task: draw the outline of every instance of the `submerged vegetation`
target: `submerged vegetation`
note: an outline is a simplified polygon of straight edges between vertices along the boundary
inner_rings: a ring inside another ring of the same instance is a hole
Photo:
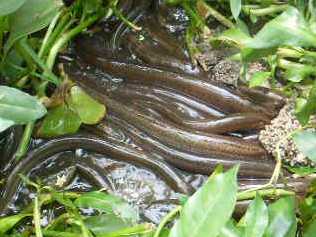
[[[8,154],[0,162],[0,167],[3,172],[0,176],[0,236],[10,237],[45,236],[119,237],[128,236],[159,237],[271,237],[314,236],[316,228],[316,196],[314,178],[316,158],[316,136],[314,120],[316,112],[316,84],[315,80],[316,50],[316,3],[311,0],[282,1],[274,0],[259,1],[253,0],[242,1],[172,0],[158,1],[153,4],[177,11],[170,20],[181,22],[179,29],[172,25],[168,28],[174,35],[165,30],[158,33],[152,30],[153,19],[149,17],[140,23],[136,21],[150,6],[150,1],[88,0],[63,1],[55,0],[0,0],[0,55],[1,59],[0,98],[0,152]],[[178,195],[173,209],[157,223],[153,224],[139,213],[137,207],[113,193],[115,189],[107,177],[109,171],[98,169],[94,163],[84,163],[80,158],[60,159],[60,163],[74,162],[69,166],[82,172],[96,183],[86,192],[58,189],[57,186],[67,187],[67,175],[58,173],[57,184],[47,185],[40,180],[30,180],[31,173],[46,167],[44,162],[58,163],[53,157],[70,149],[84,157],[82,149],[101,154],[115,161],[122,161],[146,167],[182,195]],[[212,64],[204,58],[212,50],[226,51],[225,57],[240,66],[239,80],[228,86],[205,81]],[[280,125],[284,136],[275,141],[268,154],[257,139],[258,132],[276,116],[285,101],[298,125],[292,131],[287,124]],[[288,139],[308,162],[293,163],[281,151],[282,143]],[[188,173],[211,175],[196,192],[184,177]],[[96,75],[99,71],[116,83],[118,78],[126,80],[126,86],[107,90],[105,83]],[[23,183],[30,191],[24,193],[31,202],[13,208]],[[14,152],[6,152],[5,141],[12,130],[17,141],[12,145]],[[178,112],[175,98],[187,102],[180,108],[188,114]],[[93,134],[101,135],[99,139],[86,135],[92,130]],[[83,131],[79,136],[62,136],[77,133]],[[44,145],[38,146],[43,141],[38,139],[49,139]],[[134,143],[126,144],[131,136]],[[177,40],[172,42],[170,35],[175,36]],[[109,30],[119,21],[114,31]],[[178,175],[177,168],[185,172]],[[252,70],[254,65],[259,65],[258,69]],[[181,45],[188,50],[181,51]],[[92,73],[89,67],[96,67]],[[132,51],[131,56],[124,51]],[[270,156],[276,159],[276,165]],[[122,41],[126,48],[121,48]]]

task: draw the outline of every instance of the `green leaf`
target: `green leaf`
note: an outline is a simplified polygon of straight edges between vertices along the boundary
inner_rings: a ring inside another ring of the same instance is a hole
[[[304,231],[303,236],[304,237],[314,237],[316,232],[316,220],[313,220],[307,227]]]
[[[124,221],[124,220],[113,214],[101,214],[103,215],[89,217],[84,221],[89,230],[91,230],[94,234],[98,235],[99,234],[103,234],[112,232],[131,226]]]
[[[294,173],[299,176],[306,176],[311,174],[316,173],[316,169],[315,167],[303,166],[296,166],[294,167],[285,165],[283,166],[291,172]]]
[[[312,161],[315,162],[316,162],[316,150],[315,152],[316,144],[316,133],[312,131],[304,131],[296,133],[293,137],[293,139],[296,145],[300,152],[301,152]]]
[[[14,121],[10,120],[4,119],[0,117],[0,132],[4,131],[15,124]]]
[[[1,218],[0,219],[0,234],[2,235],[6,233],[6,232],[10,230],[19,222],[23,219],[27,217],[32,216],[31,214],[20,214],[12,216]]]
[[[17,40],[32,33],[36,32],[44,28],[48,25],[58,12],[59,9],[62,5],[62,1],[58,0],[28,0],[25,4],[14,13],[10,15],[9,19],[10,29],[10,35],[5,47],[7,52]]]
[[[246,47],[256,49],[276,48],[282,45],[293,46],[298,46],[305,47],[316,46],[316,37],[310,29],[301,12],[299,12],[295,7],[289,7],[286,11],[279,16],[269,22],[256,34],[254,38],[246,43]]]
[[[292,82],[293,82],[297,83],[302,81],[308,77],[315,74],[314,66],[304,65],[300,67],[296,67],[288,68],[286,70],[286,79]]]
[[[316,113],[316,81],[310,91],[308,99],[305,105],[296,115],[298,119],[302,125],[306,125],[309,122],[310,116]]]
[[[83,123],[91,125],[98,123],[105,116],[106,110],[105,106],[101,104],[97,101],[92,98],[87,94],[79,87],[75,86],[71,88],[70,97],[68,101],[69,106],[75,111],[76,111],[80,118]]]
[[[264,237],[294,237],[295,235],[296,230],[297,226],[297,222],[295,214],[295,198],[293,197],[285,197],[272,204],[268,207],[269,215],[269,223],[264,235]]]
[[[24,4],[26,0],[0,0],[0,16],[4,16],[16,11],[18,9]]]
[[[239,28],[233,28],[225,31],[218,37],[215,39],[220,40],[226,42],[232,43],[240,47],[243,47],[246,42],[252,39],[251,38],[251,37],[241,29]]]
[[[75,200],[75,204],[77,207],[84,208],[90,208],[95,209],[101,212],[111,214],[115,214],[124,219],[131,222],[132,223],[136,223],[139,219],[138,212],[122,199],[118,197],[112,195],[96,191],[98,192],[90,192],[82,195],[77,199]]]
[[[231,221],[230,219],[222,229],[219,235],[217,236],[220,237],[241,237],[242,235],[241,231],[237,228],[235,224],[233,219],[231,219]]]
[[[4,86],[0,86],[0,132],[9,126],[16,124],[25,124],[29,122],[34,121],[40,118],[45,115],[46,111],[45,107],[34,97],[27,94],[17,89],[9,87]]]
[[[250,204],[244,218],[245,231],[243,236],[246,237],[262,237],[266,228],[268,225],[268,209],[261,197],[258,194],[256,197]]]
[[[238,166],[225,173],[216,174],[211,176],[207,182],[191,197],[189,199],[184,206],[179,218],[171,230],[169,237],[190,237],[213,236],[217,236],[230,218],[233,212],[236,201],[237,189],[237,178]]]
[[[72,134],[78,131],[79,128],[81,124],[81,120],[77,114],[70,109],[65,105],[61,105],[50,110],[45,118],[42,123],[38,132],[39,137],[50,137],[59,136],[67,134]]]
[[[230,8],[234,18],[237,20],[240,14],[242,5],[241,0],[230,0]]]
[[[249,82],[249,87],[254,88],[252,87],[262,86],[271,76],[271,72],[255,72],[252,76],[252,77]]]

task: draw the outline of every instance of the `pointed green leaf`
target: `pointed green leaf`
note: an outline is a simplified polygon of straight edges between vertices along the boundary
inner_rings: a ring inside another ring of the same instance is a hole
[[[101,214],[103,215],[89,217],[85,219],[85,223],[88,228],[95,234],[97,235],[99,234],[103,234],[112,232],[125,228],[129,226],[124,220],[113,214]]]
[[[230,218],[233,212],[236,201],[237,189],[237,177],[238,167],[235,167],[227,172],[214,175],[212,175],[206,183],[191,197],[189,199],[184,206],[179,218],[171,230],[169,237],[190,237],[213,236],[217,236]]]
[[[295,237],[297,225],[297,222],[295,212],[295,198],[293,197],[285,197],[272,204],[268,207],[269,217],[269,223],[264,235],[264,237]]]
[[[240,14],[242,5],[241,0],[230,0],[230,8],[234,18],[237,20]]]
[[[242,235],[241,231],[237,228],[234,222],[235,222],[232,218],[231,221],[230,219],[222,229],[219,235],[217,236],[220,237],[241,237]]]
[[[40,118],[45,115],[46,111],[45,107],[34,97],[27,94],[17,89],[9,87],[4,86],[0,86],[0,133],[4,129],[14,124],[25,124],[29,122],[34,121]]]
[[[0,233],[1,235],[6,233],[6,232],[10,230],[19,222],[23,219],[27,217],[31,216],[33,215],[27,214],[19,214],[17,215],[1,218],[0,219]]]
[[[255,199],[251,202],[245,215],[244,221],[245,229],[244,233],[244,237],[254,237],[254,236],[258,237],[262,237],[266,228],[268,225],[268,209],[261,197],[258,194]]]
[[[101,192],[92,192],[85,194],[81,195],[77,200],[76,198],[75,204],[77,207],[84,208],[90,208],[95,209],[101,212],[111,214],[115,214],[124,219],[132,223],[136,223],[137,222],[139,218],[138,216],[138,212],[126,202],[122,199],[116,196],[115,196]]]

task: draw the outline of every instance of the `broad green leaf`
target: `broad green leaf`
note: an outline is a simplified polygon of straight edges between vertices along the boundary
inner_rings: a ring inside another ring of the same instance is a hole
[[[79,128],[81,124],[81,120],[78,115],[65,105],[62,105],[57,107],[50,110],[47,115],[44,119],[42,123],[38,132],[39,137],[50,137],[59,136],[67,134],[72,134],[78,131]]]
[[[89,217],[85,220],[85,224],[95,235],[108,233],[115,231],[128,227],[130,225],[124,221],[124,220],[113,214],[101,214],[103,215]]]
[[[77,207],[84,208],[90,208],[95,209],[101,212],[111,214],[115,214],[119,216],[119,217],[132,223],[136,223],[139,219],[138,212],[126,202],[122,199],[118,197],[108,194],[106,194],[102,192],[92,192],[85,194],[81,195],[78,199],[75,200],[75,204]]]
[[[279,16],[269,22],[256,34],[254,38],[246,43],[246,47],[255,49],[276,48],[281,45],[294,46],[308,47],[312,46],[316,46],[316,36],[310,29],[301,12],[299,12],[295,7],[289,7],[286,11]]]
[[[235,167],[227,172],[213,175],[209,179],[193,196],[191,196],[184,206],[179,218],[171,230],[169,237],[190,237],[213,236],[217,236],[230,218],[233,212],[236,201],[237,187],[237,177],[238,167]]]
[[[231,219],[231,221],[230,219],[222,229],[220,233],[217,237],[241,237],[242,235],[241,231],[237,228],[235,224],[233,219]]]
[[[15,124],[14,121],[10,120],[4,119],[0,117],[0,132],[4,131]]]
[[[298,119],[302,125],[306,125],[309,122],[310,116],[316,113],[316,81],[310,91],[309,96],[305,105],[296,115]]]
[[[254,73],[249,82],[249,87],[254,88],[252,87],[262,86],[271,76],[271,72],[257,72],[255,73]]]
[[[261,197],[258,194],[256,197],[250,204],[244,218],[244,227],[245,225],[244,233],[243,237],[262,237],[266,228],[268,225],[269,218],[268,215],[268,209]]]
[[[68,101],[69,106],[75,111],[76,111],[79,116],[84,124],[89,124],[91,125],[100,122],[103,118],[105,116],[106,110],[105,106],[101,104],[97,101],[92,98],[87,94],[79,87],[75,86],[71,88],[70,97]]]
[[[269,217],[269,223],[264,235],[264,237],[294,237],[295,235],[296,230],[297,226],[297,222],[295,212],[295,198],[293,197],[285,197],[272,204],[268,207]]]
[[[0,0],[0,16],[4,16],[16,11],[18,9],[24,4],[26,0]]]
[[[19,214],[17,215],[1,218],[0,219],[0,234],[2,235],[6,233],[6,232],[10,230],[19,222],[23,219],[27,217],[31,216],[33,215],[27,214]]]
[[[230,0],[230,8],[234,18],[237,20],[240,14],[242,5],[241,0]]]
[[[58,12],[59,8],[63,5],[61,0],[27,0],[27,2],[15,12],[11,14],[9,19],[10,29],[10,35],[7,43],[6,44],[6,51],[8,51],[17,40],[32,33],[36,32],[44,28],[48,25]]]
[[[40,118],[45,115],[46,111],[45,107],[34,97],[27,94],[17,89],[5,86],[0,86],[0,128],[0,132],[3,131],[2,129],[14,124],[12,122],[15,124],[25,124],[29,122],[34,121]]]
[[[314,162],[316,162],[316,132],[310,131],[304,131],[296,133],[293,137],[293,139],[300,152],[301,152],[307,157]]]
[[[304,237],[314,237],[316,233],[316,220],[313,220],[307,227],[304,231],[303,236]]]

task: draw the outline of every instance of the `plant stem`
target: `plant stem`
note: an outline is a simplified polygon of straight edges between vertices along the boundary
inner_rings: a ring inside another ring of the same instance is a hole
[[[38,54],[39,58],[42,58],[44,54],[46,48],[48,44],[50,38],[57,23],[59,18],[60,18],[61,14],[61,12],[58,12],[55,17],[54,17],[47,30],[45,36],[41,45],[41,47]]]
[[[196,4],[201,7],[207,10],[208,14],[215,18],[216,20],[225,26],[229,28],[233,28],[235,27],[234,23],[227,18],[223,15],[208,4],[205,1],[201,0]]]
[[[42,231],[41,228],[41,219],[40,208],[41,208],[39,203],[38,196],[36,196],[34,202],[34,206],[33,213],[34,211],[33,218],[34,222],[35,230],[36,237],[43,237]],[[40,193],[36,194],[39,195],[39,194]]]
[[[56,58],[59,51],[74,37],[96,21],[98,18],[99,20],[99,16],[93,16],[87,20],[82,22],[82,23],[63,35],[57,40],[51,49],[47,59],[47,66],[51,71],[52,69]]]
[[[257,193],[262,197],[270,197],[270,198],[278,196],[284,196],[295,195],[295,192],[294,192],[281,189],[270,188],[272,189],[258,190],[257,190],[249,192],[244,191],[237,194],[237,199],[238,201],[249,200],[255,198]]]
[[[287,4],[283,4],[281,5],[272,5],[268,7],[264,8],[257,9],[248,7],[246,6],[243,7],[243,10],[246,14],[256,16],[264,16],[280,12],[282,12],[288,9],[289,5]]]
[[[148,223],[144,223],[146,224],[141,224],[134,226],[122,229],[114,232],[103,234],[98,235],[98,237],[114,237],[129,236],[133,236],[137,234],[143,234],[151,232],[153,229],[153,225]]]
[[[34,122],[29,122],[25,127],[21,142],[20,143],[15,156],[16,160],[20,160],[27,152],[28,148],[32,133],[34,126]]]
[[[167,214],[162,220],[159,224],[159,226],[158,226],[156,231],[153,237],[159,237],[159,236],[165,225],[169,222],[182,210],[182,206],[177,206],[177,207]]]
[[[54,231],[44,230],[43,232],[44,236],[57,237],[82,237],[82,235],[78,233],[64,232],[58,231]]]
[[[54,30],[51,34],[45,45],[44,49],[43,47],[43,52],[41,52],[41,57],[46,56],[47,52],[52,46],[53,44],[60,35],[64,30],[71,20],[70,17],[70,13],[67,12],[66,14],[61,17],[57,25]]]
[[[32,60],[35,64],[36,64],[44,71],[44,75],[46,75],[47,80],[55,84],[55,85],[59,85],[60,83],[60,81],[58,77],[54,75],[51,71],[51,68],[48,68],[45,64],[34,51],[27,43],[26,40],[21,40],[20,43],[21,48],[22,48]]]
[[[127,19],[122,13],[121,11],[116,8],[116,6],[112,6],[111,8],[113,11],[114,15],[115,15],[122,21],[131,28],[135,30],[135,31],[139,31],[143,29],[142,28],[136,25],[132,22]]]

